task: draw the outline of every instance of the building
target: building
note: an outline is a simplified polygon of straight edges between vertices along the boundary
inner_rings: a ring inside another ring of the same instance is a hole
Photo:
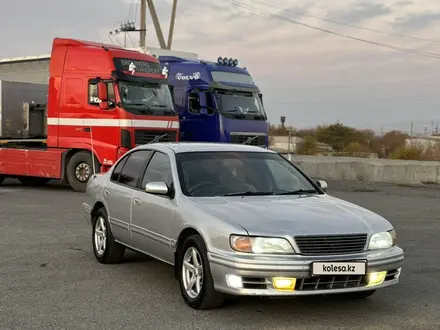
[[[0,80],[20,82],[30,82],[35,83],[48,84],[49,80],[49,67],[50,55],[42,55],[40,56],[34,56],[0,59]]]

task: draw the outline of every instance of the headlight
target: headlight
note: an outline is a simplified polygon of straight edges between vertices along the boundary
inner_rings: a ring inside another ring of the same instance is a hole
[[[383,249],[392,247],[392,246],[396,245],[396,234],[394,230],[390,230],[392,231],[377,233],[371,236],[369,244],[368,249],[372,250],[377,249]]]
[[[291,245],[287,240],[283,238],[261,237],[256,237],[242,236],[230,235],[230,245],[233,250],[240,252],[252,253],[265,254],[293,254],[294,251]]]

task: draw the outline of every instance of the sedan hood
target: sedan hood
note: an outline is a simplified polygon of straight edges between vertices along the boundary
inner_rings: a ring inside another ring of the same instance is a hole
[[[236,223],[245,229],[251,235],[304,235],[366,233],[385,231],[392,229],[390,223],[380,216],[364,208],[328,195],[309,195],[305,196],[230,197],[204,198],[191,198],[195,205],[200,210],[225,221]]]

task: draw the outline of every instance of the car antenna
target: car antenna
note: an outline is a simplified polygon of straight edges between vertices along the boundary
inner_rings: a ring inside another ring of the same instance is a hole
[[[92,163],[93,175],[97,174],[96,173],[95,158],[94,146],[93,139],[92,128],[93,127],[89,126],[90,132],[90,139],[92,151]]]

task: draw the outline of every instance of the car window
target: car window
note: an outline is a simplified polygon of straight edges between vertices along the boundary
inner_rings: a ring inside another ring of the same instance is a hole
[[[118,163],[115,167],[112,173],[111,174],[110,180],[114,182],[118,182],[120,174],[121,174],[122,169],[124,166],[128,158],[129,157],[125,157],[119,162]]]
[[[118,182],[132,187],[136,187],[138,180],[141,175],[147,160],[151,155],[152,151],[144,150],[139,150],[141,151],[136,151],[130,154],[119,176]]]
[[[292,164],[276,153],[262,152],[213,152],[196,152],[180,153],[176,155],[177,166],[182,189],[184,195],[202,197],[248,194],[271,195],[290,193],[294,191],[301,190],[316,192],[312,183]]]
[[[146,184],[150,182],[165,182],[170,188],[173,181],[170,161],[168,156],[160,152],[156,152],[151,159],[146,170],[142,180],[142,188],[145,188]]]
[[[266,163],[270,170],[273,178],[278,189],[291,190],[298,189],[301,187],[297,187],[302,184],[301,183],[296,176],[292,176],[292,174],[288,167],[281,163],[273,160],[266,160]]]

